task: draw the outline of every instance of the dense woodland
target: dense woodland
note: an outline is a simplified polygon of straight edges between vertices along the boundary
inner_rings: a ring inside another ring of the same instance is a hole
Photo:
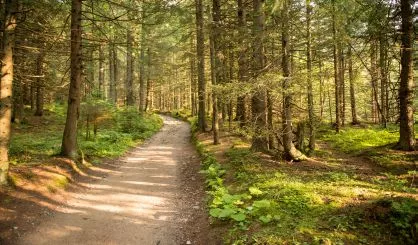
[[[100,132],[117,128],[106,136],[108,140],[120,139],[119,133],[132,133],[132,139],[147,138],[160,127],[161,120],[151,114],[171,112],[173,116],[190,117],[195,131],[209,135],[213,146],[226,144],[221,137],[227,133],[244,139],[252,153],[257,152],[289,162],[310,161],[319,154],[318,145],[325,132],[333,131],[331,138],[340,144],[341,151],[369,145],[355,140],[355,129],[382,129],[397,137],[395,141],[388,140],[379,154],[392,150],[410,155],[406,184],[413,188],[416,171],[416,154],[408,154],[416,149],[416,107],[418,103],[414,81],[418,77],[417,32],[417,18],[418,6],[414,0],[158,0],[0,0],[1,47],[0,116],[0,185],[8,185],[10,164],[16,161],[10,156],[16,153],[16,146],[25,136],[20,129],[37,130],[26,127],[40,121],[45,121],[46,128],[59,131],[60,150],[52,150],[53,154],[79,162],[84,160],[90,149],[102,147]],[[252,161],[250,156],[232,153],[228,157],[242,161]],[[50,113],[56,113],[64,124],[52,125]],[[408,233],[407,242],[413,242],[417,235],[415,222],[415,232]],[[366,130],[365,138],[381,140]],[[231,219],[241,221],[246,218],[234,213]],[[256,189],[249,190],[254,197],[264,193]],[[211,216],[219,216],[217,205],[211,212]],[[263,215],[260,220],[269,222],[274,218]],[[124,143],[127,147],[132,146],[134,141],[130,139]],[[126,150],[118,147],[116,156]],[[110,150],[99,156],[108,158]]]

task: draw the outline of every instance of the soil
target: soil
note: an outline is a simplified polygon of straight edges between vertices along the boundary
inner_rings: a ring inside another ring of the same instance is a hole
[[[163,115],[164,125],[161,131],[143,144],[134,148],[123,157],[91,168],[86,176],[80,176],[74,180],[69,191],[59,191],[54,194],[48,194],[44,191],[19,188],[12,190],[0,192],[0,224],[0,244],[121,244],[161,244],[220,244],[219,236],[211,231],[205,203],[204,178],[199,174],[200,162],[198,154],[190,142],[190,124]]]

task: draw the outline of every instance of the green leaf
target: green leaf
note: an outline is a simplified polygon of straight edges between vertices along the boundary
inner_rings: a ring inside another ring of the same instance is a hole
[[[235,220],[236,221],[241,222],[239,221],[244,221],[246,219],[246,215],[243,213],[239,213],[231,215],[231,218]]]
[[[222,209],[218,208],[213,208],[215,209],[210,209],[209,214],[213,217],[219,218],[220,212],[221,214]]]
[[[235,211],[237,210],[232,209],[228,207],[227,207],[223,209],[222,208],[219,214],[219,218],[225,218],[229,217],[237,212]]]
[[[261,195],[263,194],[263,190],[262,192],[259,188],[255,187],[249,187],[249,191],[251,195],[253,195],[258,196],[256,195]]]
[[[268,215],[262,216],[259,217],[259,220],[265,224],[269,223],[272,219],[272,217],[269,213]]]
[[[253,206],[253,207],[260,208],[269,208],[271,206],[271,202],[269,200],[263,199],[262,200],[256,201],[254,201]]]

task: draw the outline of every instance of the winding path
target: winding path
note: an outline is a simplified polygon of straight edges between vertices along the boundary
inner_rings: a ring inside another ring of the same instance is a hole
[[[87,245],[98,244],[136,244],[140,245],[193,244],[206,244],[207,238],[205,232],[208,228],[208,224],[203,202],[204,192],[201,178],[198,173],[199,159],[195,150],[190,142],[190,128],[187,123],[163,116],[164,122],[163,129],[142,145],[133,149],[123,157],[110,164],[118,165],[97,180],[82,183],[87,187],[84,191],[72,193],[66,205],[60,207],[58,211],[31,232],[25,235],[19,240],[19,244],[41,245],[52,244],[62,245],[67,244]]]

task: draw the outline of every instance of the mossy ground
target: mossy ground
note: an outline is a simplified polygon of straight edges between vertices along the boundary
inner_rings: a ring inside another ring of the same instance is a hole
[[[235,134],[223,132],[220,145],[212,145],[211,134],[198,134],[198,150],[202,153],[210,200],[208,204],[214,225],[226,228],[225,240],[226,244],[414,244],[417,240],[418,208],[415,165],[416,153],[401,154],[390,147],[396,142],[398,136],[395,128],[391,126],[387,130],[372,126],[367,128],[344,128],[340,135],[333,134],[332,129],[322,128],[319,136],[318,149],[309,161],[288,163],[265,155],[252,152],[248,142]]]

